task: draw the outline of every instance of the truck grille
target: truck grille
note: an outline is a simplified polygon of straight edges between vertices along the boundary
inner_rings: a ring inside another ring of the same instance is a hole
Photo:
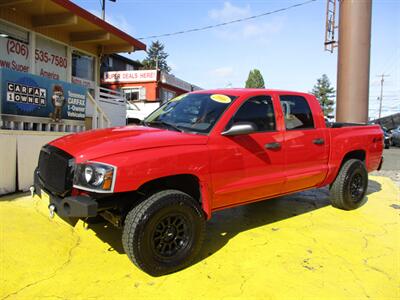
[[[38,174],[43,184],[46,189],[54,194],[58,195],[63,196],[69,192],[72,188],[73,170],[74,161],[72,156],[60,149],[49,145],[45,145],[42,149],[40,153],[38,167]]]

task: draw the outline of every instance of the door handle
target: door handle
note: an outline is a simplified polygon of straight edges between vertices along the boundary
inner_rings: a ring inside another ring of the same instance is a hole
[[[318,139],[314,139],[313,142],[314,144],[319,145],[323,145],[325,143],[323,138],[316,138]]]
[[[281,144],[278,142],[273,142],[271,143],[267,143],[265,146],[266,149],[279,149],[281,148]]]

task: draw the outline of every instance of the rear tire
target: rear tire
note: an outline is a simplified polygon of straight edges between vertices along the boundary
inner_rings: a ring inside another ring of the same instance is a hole
[[[141,269],[152,276],[159,276],[174,272],[185,267],[189,266],[200,250],[205,234],[205,220],[203,212],[199,204],[189,195],[177,190],[165,190],[154,194],[138,205],[131,210],[126,217],[123,231],[122,240],[123,246],[126,253],[132,262]]]
[[[331,201],[333,207],[345,210],[352,210],[358,208],[366,203],[367,199],[365,196],[368,185],[368,173],[363,162],[357,159],[350,159],[343,164],[334,182],[330,187]]]

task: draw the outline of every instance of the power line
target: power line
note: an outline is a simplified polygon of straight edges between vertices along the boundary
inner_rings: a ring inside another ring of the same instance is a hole
[[[286,7],[256,15],[254,15],[249,17],[238,19],[230,21],[202,27],[188,29],[170,33],[168,33],[157,35],[142,37],[138,38],[138,40],[152,39],[156,38],[165,37],[183,34],[200,31],[207,30],[228,25],[242,22],[258,18],[277,13],[289,10],[298,7],[306,5],[316,1],[318,0],[309,0],[304,2],[303,2]]]

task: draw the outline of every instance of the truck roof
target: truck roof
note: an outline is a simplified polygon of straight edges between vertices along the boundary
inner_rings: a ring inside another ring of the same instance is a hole
[[[203,93],[210,94],[208,93],[217,94],[225,94],[233,96],[240,96],[255,93],[261,92],[272,93],[280,93],[297,94],[301,95],[302,94],[309,94],[307,93],[294,91],[275,89],[271,89],[249,88],[225,88],[223,89],[219,89],[201,90],[193,92],[194,93]]]

